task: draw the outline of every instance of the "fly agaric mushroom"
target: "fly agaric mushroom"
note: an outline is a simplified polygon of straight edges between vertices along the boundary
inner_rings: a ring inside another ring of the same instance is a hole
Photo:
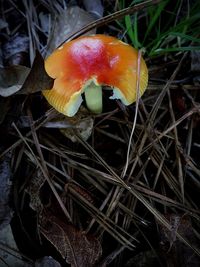
[[[113,90],[113,94],[109,99],[120,99],[126,106],[136,101],[136,93],[137,83],[139,86],[140,96],[143,94],[147,86],[148,78],[148,71],[145,62],[141,56],[140,65],[138,62],[138,51],[131,46],[121,41],[114,37],[99,34],[99,35],[81,37],[66,43],[54,51],[45,61],[45,68],[48,75],[55,79],[52,90],[44,90],[43,93],[48,102],[56,109],[60,112],[70,117],[76,114],[83,100],[81,94],[85,93],[85,98],[86,104],[89,110],[97,114],[102,112],[102,86],[107,85]],[[136,68],[139,64],[141,70]],[[139,75],[139,83],[137,81]]]

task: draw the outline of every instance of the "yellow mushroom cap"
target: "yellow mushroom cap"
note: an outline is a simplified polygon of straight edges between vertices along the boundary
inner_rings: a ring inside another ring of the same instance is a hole
[[[147,86],[148,80],[148,70],[145,61],[141,56],[139,65],[138,64],[138,51],[131,46],[121,41],[114,37],[99,34],[99,35],[81,37],[71,41],[67,42],[62,46],[55,50],[45,61],[45,69],[49,76],[55,79],[53,87],[43,91],[44,96],[51,105],[60,112],[68,116],[73,116],[81,105],[82,99],[81,95],[87,86],[91,81],[98,85],[102,85],[110,86],[113,90],[113,95],[109,98],[114,99],[120,99],[126,106],[136,101],[136,93],[138,74],[140,78],[139,81],[140,97],[143,94]],[[140,66],[140,70],[138,71],[137,66]]]

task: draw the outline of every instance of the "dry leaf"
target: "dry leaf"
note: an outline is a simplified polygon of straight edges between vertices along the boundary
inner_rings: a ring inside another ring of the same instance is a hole
[[[16,65],[17,66],[13,66],[2,68],[0,68],[0,95],[4,97],[7,97],[14,94],[15,93],[20,90],[28,75],[30,71],[30,69],[24,66]]]
[[[5,68],[0,68],[0,95],[4,97],[7,97],[16,93],[19,94],[29,94],[44,90],[48,88],[48,89],[52,88],[54,80],[48,76],[45,70],[44,65],[44,61],[40,53],[38,52],[37,51],[33,64],[32,68],[30,69],[24,66],[13,66]]]
[[[67,10],[63,10],[63,13],[58,16],[52,29],[50,36],[50,40],[48,44],[48,48],[47,49],[49,54],[58,46],[70,36],[74,33],[79,30],[84,26],[88,24],[94,20],[94,18],[89,14],[85,11],[77,6],[72,6],[74,7],[69,7]],[[97,30],[93,30],[89,32],[88,31],[87,35],[94,34]]]
[[[41,232],[55,247],[60,253],[67,263],[71,264],[72,267],[85,267],[85,266],[89,267],[94,266],[95,263],[99,258],[102,252],[100,243],[95,237],[87,235],[84,232],[77,229],[72,225],[67,224],[54,216],[53,216],[48,213],[43,215],[40,221],[40,228]]]
[[[39,52],[37,50],[36,55],[31,70],[26,79],[19,93],[20,94],[29,94],[33,93],[47,89],[51,89],[53,86],[53,84],[54,80],[50,77],[47,74],[44,67],[44,60]]]
[[[68,138],[73,142],[77,142],[78,141],[76,135],[77,134],[84,140],[86,141],[90,137],[92,133],[94,120],[88,111],[83,107],[81,107],[76,115],[70,118],[71,117],[65,117],[64,120],[65,120],[72,126],[60,129],[61,133]]]

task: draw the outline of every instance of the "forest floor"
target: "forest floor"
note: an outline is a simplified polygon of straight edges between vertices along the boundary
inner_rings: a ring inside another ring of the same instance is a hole
[[[200,2],[183,0],[147,1],[110,1],[10,0],[1,2],[0,17],[0,189],[0,266],[75,266],[79,267],[98,266],[150,267],[161,266],[200,266],[200,117]],[[61,44],[82,35],[95,34],[96,33],[114,36],[140,50],[148,66],[149,80],[147,89],[142,97],[129,106],[125,106],[118,100],[109,100],[109,91],[105,90],[103,97],[103,113],[95,115],[88,111],[84,103],[77,114],[70,118],[62,115],[49,105],[41,92],[52,84],[52,80],[46,73],[44,67],[44,59]]]

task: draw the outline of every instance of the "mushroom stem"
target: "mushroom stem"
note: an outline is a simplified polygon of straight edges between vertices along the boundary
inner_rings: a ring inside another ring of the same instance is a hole
[[[96,85],[93,81],[85,88],[84,93],[85,91],[85,98],[86,104],[89,110],[94,113],[98,114],[102,112],[102,87],[98,85]]]

